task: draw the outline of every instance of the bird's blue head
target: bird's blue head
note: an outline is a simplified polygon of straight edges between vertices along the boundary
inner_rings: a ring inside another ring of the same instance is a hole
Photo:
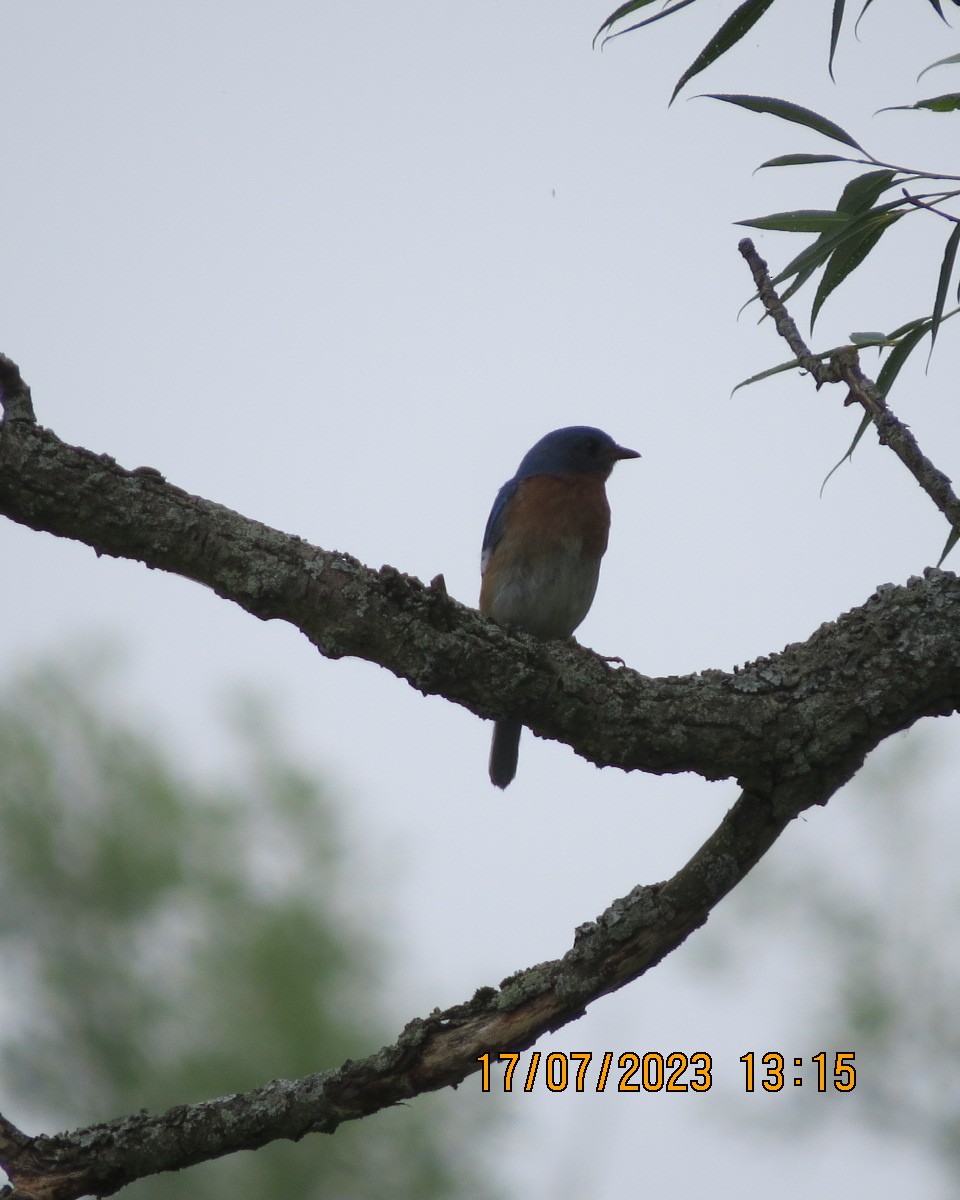
[[[637,451],[620,446],[607,434],[599,429],[587,426],[571,426],[552,431],[539,440],[525,455],[514,478],[519,480],[542,474],[564,475],[569,474],[600,474],[605,480],[618,460],[641,457]]]

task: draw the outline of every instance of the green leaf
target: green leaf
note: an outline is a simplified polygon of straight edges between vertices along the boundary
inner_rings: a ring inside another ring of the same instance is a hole
[[[609,28],[625,16],[640,9],[646,7],[655,0],[627,0],[629,1],[621,5],[611,14],[606,18],[598,31],[598,35],[605,29]]]
[[[904,336],[894,348],[878,375],[876,385],[879,391],[885,396],[889,393],[893,383],[910,354],[922,338],[928,332],[930,325],[929,319],[925,319],[911,332]]]
[[[888,335],[889,341],[897,341],[907,333],[924,324],[930,319],[927,317],[914,319],[897,328]]]
[[[904,205],[906,201],[900,200],[880,205],[866,213],[848,219],[847,224],[836,232],[821,234],[819,238],[805,248],[779,273],[772,280],[774,286],[799,273],[807,272],[807,276],[825,261],[842,240],[848,237],[858,235],[863,226],[877,215]]]
[[[843,18],[845,4],[845,0],[834,0],[834,5],[832,17],[831,39],[828,63],[828,70],[831,80],[835,81],[833,70],[833,62]]]
[[[760,164],[757,170],[770,167],[805,165],[821,163],[851,161],[843,156],[827,154],[822,155],[801,153],[784,155],[768,160]]]
[[[797,273],[796,277],[792,283],[781,293],[781,299],[784,304],[797,292],[805,285],[824,260],[821,258],[820,260],[811,265],[805,267]],[[825,235],[821,235],[821,239],[812,246],[816,246]]]
[[[629,2],[622,4],[604,20],[594,36],[593,41],[594,47],[598,38],[625,16],[644,7],[653,2],[653,0],[629,0]]]
[[[811,330],[826,299],[864,260],[889,226],[901,218],[905,214],[896,212],[886,212],[862,225],[860,232],[843,240],[831,254],[814,299],[811,312]]]
[[[618,21],[630,13],[646,6],[654,0],[633,0],[621,6],[605,20],[595,35],[593,41],[595,46],[597,38]],[[608,36],[605,40],[628,33],[668,16],[694,2],[694,0],[678,0],[672,7],[661,11],[655,15]]]
[[[951,530],[942,553],[936,565],[938,569],[942,564],[949,553],[960,539],[960,529],[954,526]]]
[[[763,371],[744,380],[737,384],[732,390],[731,395],[741,388],[770,377],[776,374],[785,372],[799,367],[799,360],[794,359]]]
[[[873,0],[866,0],[855,24],[854,31],[855,36],[857,35],[860,23],[867,10],[873,2]]]
[[[960,93],[950,93],[922,100],[917,102],[913,107],[938,112],[945,112],[956,111],[960,106]]]
[[[859,441],[872,422],[872,416],[869,412],[865,412],[861,420],[860,424],[848,450],[847,457],[851,457]]]
[[[765,370],[740,382],[733,388],[731,395],[741,388],[751,384],[784,372],[799,368],[801,364],[797,358]],[[835,353],[834,349],[821,352],[814,352],[812,356],[822,361],[830,358]],[[884,335],[876,335],[881,337]]]
[[[960,63],[960,54],[956,54],[936,61],[923,69],[917,77],[917,82],[929,71],[941,65],[950,65]]]
[[[862,146],[837,124],[804,107],[777,98],[735,94],[708,94],[708,98],[713,98],[760,113],[767,113],[812,129],[832,139],[843,143],[866,154]]]
[[[853,214],[861,212],[872,207],[881,194],[895,182],[898,174],[896,170],[882,169],[866,172],[852,179],[845,185],[837,204],[837,211]]]
[[[928,358],[928,367],[942,318],[948,288],[960,242],[960,224],[955,224],[947,240],[943,260],[941,266],[933,311],[931,319],[931,343]]]
[[[752,219],[741,220],[734,224],[760,229],[804,233],[815,232],[820,233],[833,231],[850,223],[851,218],[845,214],[838,213],[833,210],[797,210],[792,212],[776,213]]]
[[[803,250],[780,272],[771,281],[776,287],[793,276],[797,277],[793,284],[782,294],[781,299],[785,301],[796,292],[827,259],[842,239],[839,234],[823,234]]]
[[[924,110],[938,112],[947,112],[956,111],[960,106],[960,93],[950,93],[918,101],[911,105],[888,106],[877,111]]]
[[[867,332],[853,332],[849,335],[850,343],[860,348],[866,348],[876,346],[885,346],[889,345],[889,340],[888,336],[878,331],[871,331]]]
[[[822,496],[824,490],[829,480],[839,467],[845,462],[851,459],[856,446],[866,430],[872,422],[872,418],[870,412],[865,412],[852,441],[847,451],[828,473],[821,484],[820,495]]]
[[[670,99],[671,104],[684,85],[694,76],[702,71],[745,36],[745,35],[771,6],[774,0],[745,0],[733,12],[684,73],[676,84]]]

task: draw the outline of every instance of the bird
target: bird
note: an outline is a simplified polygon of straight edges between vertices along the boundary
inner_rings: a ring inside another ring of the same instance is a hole
[[[617,461],[641,457],[637,451],[618,445],[606,432],[590,426],[569,426],[547,433],[525,454],[514,476],[500,488],[487,521],[482,545],[480,611],[505,628],[522,630],[541,640],[569,638],[585,618],[596,592],[601,559],[607,547],[611,515],[604,485]],[[515,777],[522,724],[510,718],[495,721],[489,763],[489,777],[494,786],[504,790]]]

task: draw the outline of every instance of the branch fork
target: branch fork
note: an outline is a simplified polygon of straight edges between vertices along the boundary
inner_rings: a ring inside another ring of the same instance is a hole
[[[299,629],[329,659],[351,654],[379,664],[425,693],[441,695],[481,715],[521,719],[541,735],[564,741],[596,763],[655,773],[693,771],[709,779],[738,778],[742,791],[713,834],[669,881],[638,887],[577,929],[568,953],[476,991],[471,1000],[409,1023],[394,1043],[366,1059],[293,1081],[276,1080],[252,1091],[151,1115],[144,1112],[62,1135],[30,1137],[0,1117],[0,1164],[12,1180],[3,1200],[75,1200],[84,1195],[108,1196],[136,1179],[311,1132],[331,1133],[341,1124],[469,1077],[482,1053],[522,1050],[577,1017],[595,1000],[632,982],[680,945],[764,854],[790,822],[809,806],[824,804],[858,769],[877,742],[926,716],[960,710],[960,580],[934,569],[900,587],[886,585],[862,606],[819,628],[807,641],[734,669],[657,680],[618,670],[584,647],[512,636],[447,595],[441,575],[428,587],[391,567],[374,572],[346,554],[325,551],[177,488],[152,469],[126,470],[108,457],[67,445],[36,423],[28,389],[12,360],[0,356],[0,515],[199,582],[261,619],[284,619]],[[841,349],[825,367],[809,354],[754,251],[747,256],[768,309],[818,382],[843,381],[901,457],[913,455],[909,434],[860,372],[855,353]]]
[[[960,501],[951,487],[951,480],[923,454],[910,428],[895,415],[874,382],[862,372],[857,348],[851,345],[838,348],[825,363],[813,354],[805,343],[772,282],[766,262],[760,256],[750,238],[740,240],[738,249],[750,268],[761,301],[780,335],[787,343],[801,367],[812,376],[818,389],[824,384],[842,382],[849,388],[844,404],[859,404],[874,422],[881,443],[890,447],[955,531],[960,531]]]

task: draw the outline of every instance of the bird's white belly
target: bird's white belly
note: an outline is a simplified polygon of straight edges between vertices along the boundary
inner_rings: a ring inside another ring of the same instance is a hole
[[[500,624],[517,627],[543,639],[563,638],[572,634],[586,616],[595,595],[599,573],[599,563],[583,557],[578,538],[576,544],[548,554],[540,554],[513,564],[513,569],[499,580],[490,615]]]

